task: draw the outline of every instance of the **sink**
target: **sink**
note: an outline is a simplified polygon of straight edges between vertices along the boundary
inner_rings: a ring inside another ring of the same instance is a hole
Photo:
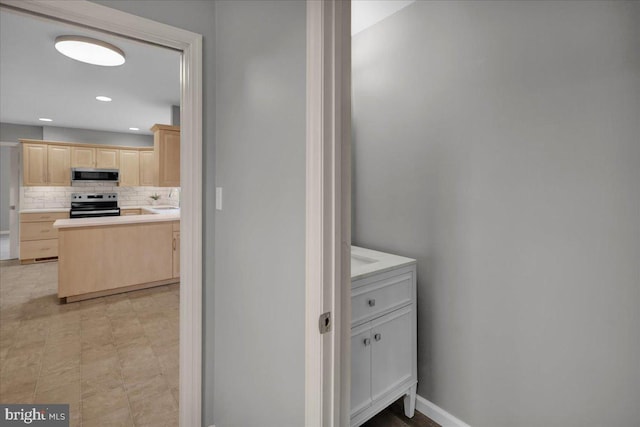
[[[352,270],[361,267],[377,262],[377,260],[372,258],[364,257],[366,256],[357,255],[352,253],[351,256],[351,266]]]

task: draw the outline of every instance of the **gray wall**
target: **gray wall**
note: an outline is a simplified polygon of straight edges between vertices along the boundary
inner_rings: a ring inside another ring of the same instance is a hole
[[[304,425],[304,356],[305,110],[306,11],[304,2],[258,0],[254,1],[216,1],[216,183],[224,189],[223,209],[216,214],[215,382],[214,419],[216,427],[260,426],[267,427],[298,427]]]
[[[11,149],[3,146],[0,150],[0,231],[9,231],[9,196],[11,180],[10,169],[10,157]],[[38,126],[34,126],[20,125],[8,123],[0,123],[0,141],[5,142],[18,142],[20,138],[35,139],[42,139],[42,127]]]
[[[449,2],[419,1],[358,35],[353,39],[354,189],[354,244],[418,258],[419,394],[475,427],[591,426],[630,427],[640,420],[640,121],[640,2]]]
[[[42,139],[43,135],[43,130],[41,126],[37,126],[21,125],[9,123],[0,123],[0,141],[5,142],[18,142],[20,138],[27,139]]]
[[[129,146],[153,146],[153,135],[142,135],[126,133],[103,131],[84,129],[47,126],[43,126],[43,139],[50,141],[58,141],[106,145]]]
[[[203,426],[213,425],[213,352],[214,348],[213,331],[213,308],[214,234],[214,222],[213,218],[215,205],[214,135],[215,112],[214,108],[214,84],[215,80],[214,53],[214,2],[206,0],[199,1],[187,0],[131,0],[127,1],[111,0],[92,0],[96,2],[117,9],[198,33],[203,35],[203,57],[204,61],[203,80],[204,87],[203,92],[203,184],[204,200],[203,225],[204,229],[203,244],[203,260],[204,264],[203,279],[203,308],[204,323],[203,360],[204,369],[203,378]]]

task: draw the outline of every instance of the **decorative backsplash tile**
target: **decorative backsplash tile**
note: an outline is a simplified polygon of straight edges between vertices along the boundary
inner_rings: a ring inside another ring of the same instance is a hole
[[[70,207],[71,193],[118,193],[120,207],[152,205],[150,195],[158,193],[161,197],[156,204],[178,206],[179,204],[179,192],[174,189],[165,187],[124,187],[114,186],[109,183],[78,183],[71,187],[34,187],[32,186],[20,188],[20,209],[30,209],[63,208]]]

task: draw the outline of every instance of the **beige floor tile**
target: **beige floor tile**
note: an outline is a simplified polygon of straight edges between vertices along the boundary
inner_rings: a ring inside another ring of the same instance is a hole
[[[132,414],[136,425],[149,425],[155,423],[160,423],[165,422],[167,416],[177,412],[177,407],[174,399],[170,391],[167,390],[162,393],[147,397],[144,397],[139,400],[130,400]]]
[[[89,419],[83,419],[82,426],[85,427],[132,427],[134,424],[130,412],[129,408],[121,408],[99,418]]]
[[[178,362],[179,285],[166,286],[62,305],[56,295],[57,262],[24,266],[12,265],[0,269],[0,401],[20,403],[70,401],[70,425],[79,427],[104,426],[178,426]],[[130,402],[134,402],[137,413],[135,425]]]
[[[42,391],[43,392],[52,389],[61,387],[69,383],[80,381],[80,366],[75,366],[44,375],[42,375],[38,378],[37,387],[38,392]]]
[[[45,404],[50,403],[65,403],[67,404],[79,402],[81,398],[81,393],[80,395],[81,387],[79,379],[78,381],[74,381],[60,387],[44,390],[36,389],[35,399],[35,403],[41,403]]]
[[[82,420],[88,420],[102,418],[115,411],[128,410],[129,406],[128,400],[124,388],[122,386],[106,390],[88,397],[82,400]]]

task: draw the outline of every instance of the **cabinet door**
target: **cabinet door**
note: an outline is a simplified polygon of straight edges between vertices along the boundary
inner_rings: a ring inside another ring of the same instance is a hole
[[[47,145],[43,144],[23,144],[23,186],[37,186],[46,185],[47,149]]]
[[[69,146],[62,146],[48,145],[47,161],[48,185],[71,186],[70,173],[71,150]]]
[[[139,151],[140,169],[140,186],[154,186],[154,152],[151,150],[147,151]]]
[[[371,396],[371,352],[372,344],[370,324],[368,323],[352,329],[351,346],[351,416],[353,416],[370,406],[372,401]]]
[[[180,274],[180,232],[173,231],[173,278],[179,278]]]
[[[412,356],[415,351],[413,339],[412,316],[412,305],[391,313],[372,322],[371,335],[372,340],[371,361],[372,376],[371,385],[371,393],[374,401],[390,390],[411,378],[412,374]]]
[[[96,168],[113,169],[119,169],[119,162],[120,158],[118,149],[102,148],[96,148]]]
[[[139,154],[137,150],[120,150],[120,186],[139,186]]]
[[[95,148],[83,147],[71,147],[71,167],[76,167],[91,168],[95,167],[95,160],[96,152]]]
[[[180,131],[161,130],[158,136],[157,162],[159,162],[158,166],[158,181],[157,185],[163,187],[180,187]]]

